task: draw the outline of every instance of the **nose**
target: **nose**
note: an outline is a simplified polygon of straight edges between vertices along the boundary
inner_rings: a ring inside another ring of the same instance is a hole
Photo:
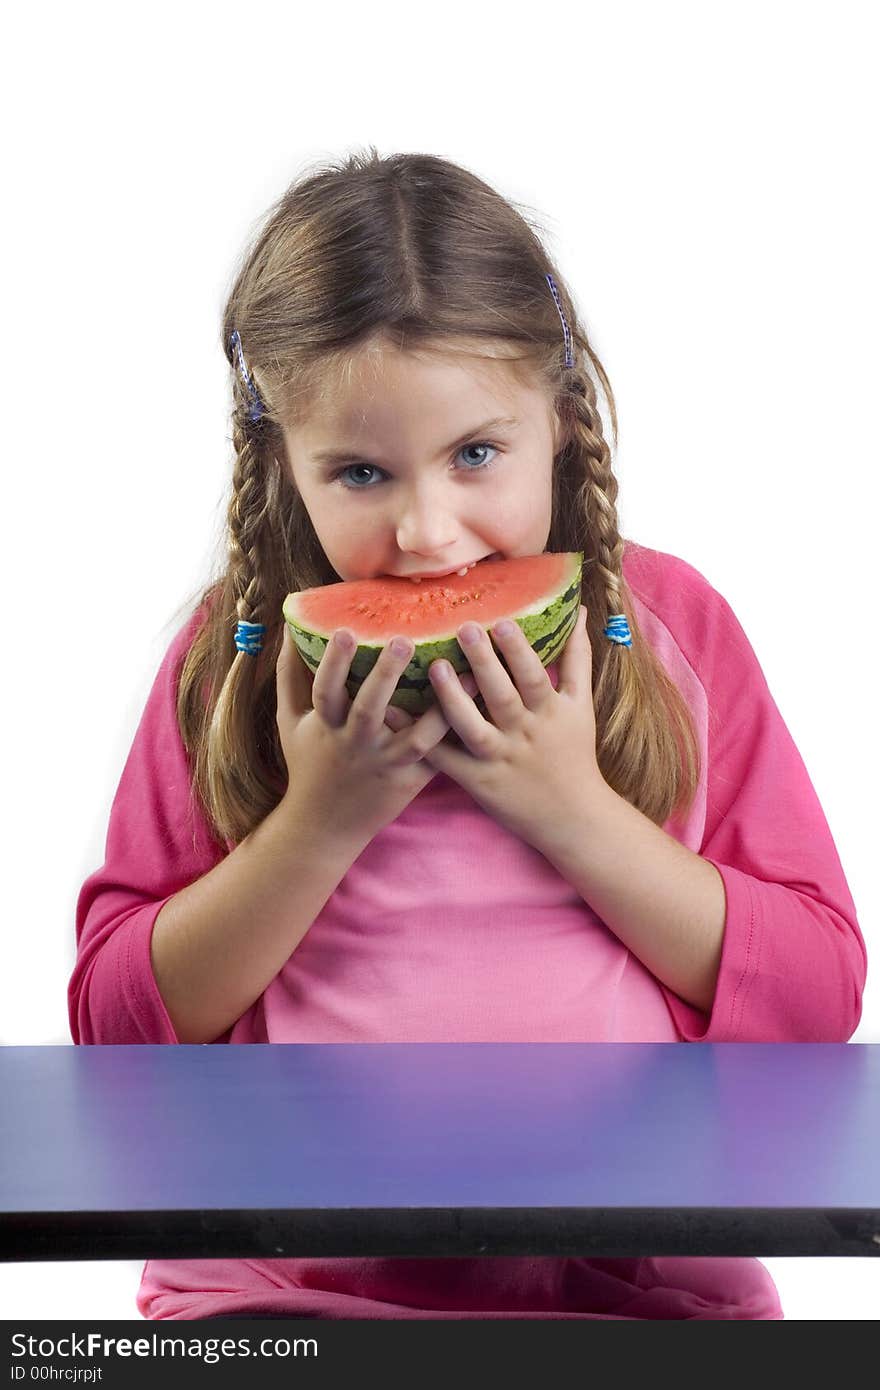
[[[421,486],[410,490],[401,505],[396,522],[396,536],[398,548],[402,551],[442,563],[443,553],[455,544],[458,527],[454,515],[442,497],[442,487]]]

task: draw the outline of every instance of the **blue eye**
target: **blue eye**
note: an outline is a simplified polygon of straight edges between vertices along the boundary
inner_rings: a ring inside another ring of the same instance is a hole
[[[369,472],[382,471],[376,469],[376,466],[369,463],[353,463],[345,467],[333,476],[333,481],[338,481],[349,490],[367,490],[370,486],[368,482],[363,485],[345,481],[345,475],[358,470],[365,470]],[[499,452],[498,447],[484,441],[466,444],[459,452],[463,454],[469,450],[490,449],[495,453]],[[478,462],[476,466],[465,469],[462,471],[477,472],[487,471],[494,466],[494,459],[482,462]]]
[[[463,454],[468,450],[475,449],[489,449],[494,452],[498,452],[496,447],[486,442],[482,441],[464,446],[460,452]],[[479,471],[479,468],[486,468],[491,466],[491,461],[484,462],[478,466],[478,469],[469,469],[465,471]]]

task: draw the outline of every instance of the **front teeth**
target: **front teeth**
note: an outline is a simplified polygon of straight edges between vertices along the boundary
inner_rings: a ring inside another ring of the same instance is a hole
[[[464,576],[479,562],[475,561],[455,572],[457,576]],[[412,582],[417,583],[423,582],[421,578],[422,577],[410,576]]]

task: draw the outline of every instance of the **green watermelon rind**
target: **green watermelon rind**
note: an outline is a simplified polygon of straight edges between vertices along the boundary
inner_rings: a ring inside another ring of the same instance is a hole
[[[576,623],[581,597],[582,552],[573,552],[563,585],[553,593],[539,596],[529,608],[507,615],[516,621],[545,667],[551,664],[561,652]],[[455,635],[443,638],[416,643],[412,657],[388,702],[413,714],[423,713],[438,701],[427,673],[431,662],[446,659],[460,675],[471,668]],[[306,664],[314,674],[317,670],[330,637],[305,627],[291,616],[286,598],[283,607],[284,620]],[[372,669],[386,643],[360,643],[352,656],[346,688],[352,700]],[[510,670],[496,644],[495,648],[503,665]]]

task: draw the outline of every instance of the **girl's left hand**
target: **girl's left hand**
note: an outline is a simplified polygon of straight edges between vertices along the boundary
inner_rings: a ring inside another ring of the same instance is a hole
[[[591,682],[591,649],[586,630],[586,608],[581,604],[577,619],[559,660],[557,689],[518,625],[505,636],[492,629],[492,639],[476,624],[467,624],[456,632],[493,722],[484,719],[449,663],[435,661],[430,668],[431,683],[448,722],[461,739],[462,750],[440,742],[424,758],[459,784],[498,821],[539,849],[552,844],[594,798],[609,790],[596,759],[596,731]],[[461,635],[470,626],[480,633],[474,645],[463,644]],[[493,645],[494,639],[512,674],[506,672]],[[445,680],[437,671],[445,666]]]

